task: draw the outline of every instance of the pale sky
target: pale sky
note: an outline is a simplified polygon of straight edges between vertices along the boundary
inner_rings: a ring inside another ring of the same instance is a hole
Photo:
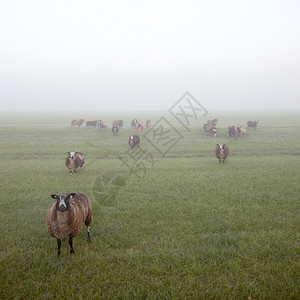
[[[167,111],[187,90],[208,110],[300,109],[300,0],[217,0],[213,1],[189,0],[180,1],[164,0],[139,1],[127,0],[96,1],[62,0],[0,0],[0,111],[146,111]]]

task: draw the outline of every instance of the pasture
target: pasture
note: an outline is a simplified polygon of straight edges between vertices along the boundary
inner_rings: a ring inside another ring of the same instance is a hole
[[[94,113],[78,114],[1,114],[0,123],[1,202],[0,221],[0,299],[113,299],[283,299],[299,299],[299,273],[300,175],[300,112],[256,113],[211,113],[185,131],[169,114],[164,114],[183,137],[162,155],[143,137],[146,131],[141,134],[141,149],[152,156],[143,156],[130,174],[128,166],[135,155],[129,152],[128,137],[137,131],[129,127],[132,119],[137,118],[144,122],[150,117],[153,125],[162,115],[158,113],[114,114],[98,114]],[[45,216],[53,193],[62,194],[76,191],[84,192],[92,202],[94,219],[91,227],[92,243],[88,245],[84,226],[78,237],[74,239],[74,255],[70,256],[67,240],[63,241],[61,256],[57,257],[56,239],[49,237],[45,227]],[[79,151],[86,155],[82,173],[70,175],[64,163],[67,151]],[[227,126],[234,122],[245,126],[248,120],[259,119],[257,130],[248,130],[245,138],[226,138]],[[70,128],[71,121],[76,118],[108,120],[109,129],[101,131],[96,128]],[[230,155],[225,165],[219,165],[214,153],[216,143],[225,143],[230,148]],[[218,137],[213,138],[205,134],[202,127],[206,120],[217,117]],[[125,123],[118,136],[112,136],[111,124],[114,119],[124,119]]]

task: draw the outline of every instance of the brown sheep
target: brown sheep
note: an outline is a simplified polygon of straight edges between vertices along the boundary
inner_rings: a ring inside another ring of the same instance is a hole
[[[132,148],[133,148],[138,145],[140,144],[140,137],[137,135],[133,135],[129,137],[128,145]]]
[[[79,126],[80,127],[84,122],[84,120],[82,119],[79,120],[75,119],[73,121],[72,119],[71,126],[71,127],[75,127],[75,125]]]
[[[112,130],[113,135],[115,136],[119,134],[119,126],[115,123],[113,123]]]
[[[87,236],[88,242],[91,242],[90,226],[92,222],[92,207],[90,202],[87,196],[82,193],[67,193],[69,194],[62,195],[52,194],[51,197],[55,199],[49,207],[47,211],[46,220],[46,227],[48,232],[51,237],[55,237],[57,239],[58,251],[58,255],[60,254],[61,246],[61,240],[69,235],[70,254],[74,254],[73,243],[73,239],[78,235],[82,228],[83,223],[85,223],[87,230]]]
[[[252,128],[254,130],[257,128],[258,120],[253,120],[255,121],[248,121],[247,124],[247,128]]]
[[[217,147],[215,149],[215,154],[218,159],[219,159],[219,163],[223,162],[224,163],[226,159],[229,155],[229,148],[224,144],[217,144]]]
[[[76,169],[80,168],[80,171],[84,163],[84,157],[82,153],[80,152],[67,152],[68,155],[67,156],[65,160],[65,164],[68,169],[69,169],[70,175],[72,174],[72,170],[74,174],[76,171]]]

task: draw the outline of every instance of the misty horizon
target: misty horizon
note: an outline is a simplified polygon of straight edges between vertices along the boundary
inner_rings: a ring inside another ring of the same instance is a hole
[[[209,111],[300,111],[300,21],[298,15],[300,3],[292,0],[262,1],[220,1],[199,3],[195,1],[155,1],[140,3],[130,0],[125,2],[91,1],[47,1],[39,2],[31,1],[8,1],[0,4],[0,35],[2,43],[0,50],[1,112],[68,112],[167,111],[187,90]]]

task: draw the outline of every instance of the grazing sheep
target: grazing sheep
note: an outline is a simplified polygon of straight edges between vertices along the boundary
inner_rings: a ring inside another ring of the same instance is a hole
[[[85,223],[87,230],[87,236],[88,242],[91,242],[90,225],[92,221],[92,207],[90,202],[87,196],[82,193],[69,193],[64,195],[60,195],[52,194],[51,197],[55,199],[49,207],[47,211],[46,220],[46,226],[47,230],[51,237],[55,237],[57,239],[58,251],[58,255],[60,254],[61,246],[61,240],[69,235],[70,254],[74,254],[73,243],[73,239],[78,235],[82,228],[83,223]]]
[[[252,128],[254,130],[257,128],[258,120],[253,120],[255,121],[248,121],[247,124],[247,128]]]
[[[86,127],[90,127],[88,126],[93,127],[99,127],[101,120],[90,120],[86,121]]]
[[[229,155],[229,148],[224,144],[217,144],[217,146],[215,150],[215,154],[218,159],[219,159],[219,163],[223,162],[224,163],[226,159]]]
[[[84,157],[82,153],[80,152],[67,152],[68,155],[67,156],[65,160],[65,164],[68,169],[69,169],[70,175],[72,174],[72,170],[74,174],[79,167],[80,167],[80,171],[84,163]]]
[[[99,125],[99,129],[107,129],[108,125],[109,124],[105,121],[100,120]]]
[[[75,125],[79,126],[80,127],[84,122],[84,120],[82,119],[79,120],[75,119],[73,121],[72,119],[71,126],[71,127],[75,127]]]
[[[140,137],[137,135],[133,135],[129,137],[129,139],[128,143],[131,148],[134,148],[135,146],[140,144]]]

